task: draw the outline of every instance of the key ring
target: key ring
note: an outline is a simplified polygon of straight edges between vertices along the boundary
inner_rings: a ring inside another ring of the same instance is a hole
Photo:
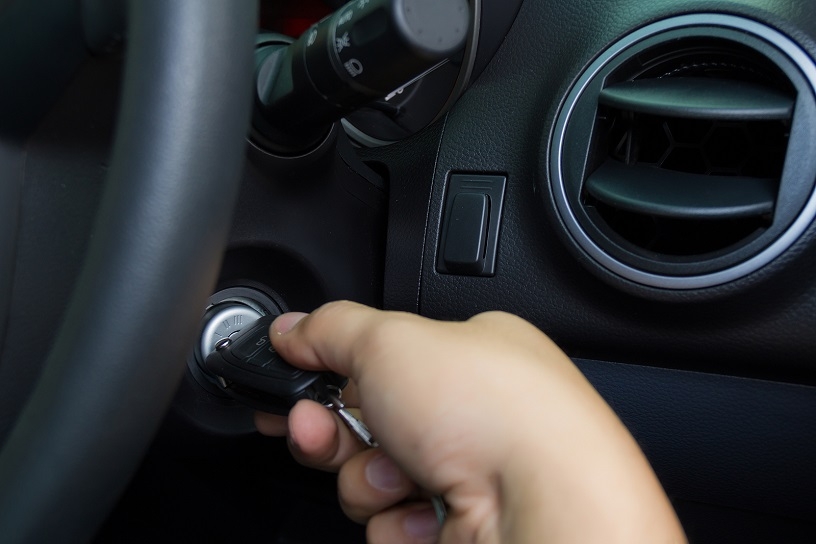
[[[327,385],[326,389],[330,392],[327,396],[327,400],[323,403],[326,408],[337,411],[346,408],[342,402],[342,389],[335,385]],[[439,526],[443,525],[447,517],[447,509],[442,496],[436,495],[431,497],[431,501]],[[378,447],[378,444],[371,437],[369,445],[373,447]],[[347,425],[350,423],[343,418]]]
[[[326,385],[326,389],[330,392],[328,393],[326,402],[322,403],[326,408],[331,409],[335,409],[335,403],[331,400],[334,396],[338,401],[342,401],[342,390],[339,386],[333,385]],[[341,402],[340,408],[343,407]]]

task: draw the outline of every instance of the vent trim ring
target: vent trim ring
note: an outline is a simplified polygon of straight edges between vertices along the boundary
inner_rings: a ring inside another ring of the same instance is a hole
[[[591,260],[621,278],[649,287],[673,290],[690,290],[714,287],[740,279],[767,265],[791,247],[808,228],[816,216],[816,188],[811,190],[800,212],[784,232],[753,256],[724,269],[696,275],[673,275],[656,273],[636,268],[612,256],[585,231],[572,208],[564,175],[564,150],[568,126],[580,99],[609,65],[618,60],[622,55],[642,42],[673,31],[692,28],[714,28],[737,32],[745,39],[763,42],[782,54],[797,70],[802,77],[811,96],[816,95],[816,68],[809,56],[799,45],[780,32],[761,23],[734,15],[707,13],[700,13],[674,17],[653,23],[631,33],[608,48],[586,68],[571,89],[560,109],[551,139],[549,162],[550,184],[548,190],[555,204],[558,217],[572,239]]]

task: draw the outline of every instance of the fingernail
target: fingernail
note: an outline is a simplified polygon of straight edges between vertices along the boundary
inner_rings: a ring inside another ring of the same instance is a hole
[[[287,333],[291,330],[304,318],[309,314],[299,312],[293,312],[289,313],[283,314],[275,319],[272,324],[271,327],[274,333],[280,335]]]
[[[401,471],[393,461],[385,455],[381,454],[369,461],[365,469],[365,475],[368,482],[371,486],[382,491],[396,491],[401,489],[404,483]]]
[[[429,538],[438,535],[440,531],[440,526],[433,508],[424,508],[413,511],[406,515],[404,522],[404,528],[406,533],[416,538],[421,539]]]

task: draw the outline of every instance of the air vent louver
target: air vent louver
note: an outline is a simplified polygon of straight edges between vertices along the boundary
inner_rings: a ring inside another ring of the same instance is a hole
[[[813,197],[816,160],[801,156],[803,137],[813,142],[816,109],[812,85],[801,69],[775,46],[796,47],[786,38],[754,22],[728,16],[683,16],[646,28],[617,44],[591,67],[570,95],[573,99],[561,114],[554,144],[555,165],[553,195],[568,228],[581,248],[606,268],[628,279],[654,286],[685,289],[711,286],[733,280],[766,263],[781,252],[779,239],[790,238],[792,225],[802,228],[804,203]],[[761,31],[761,40],[744,30]],[[687,25],[705,19],[707,24]]]
[[[607,144],[599,146],[601,165],[586,178],[584,203],[600,216],[603,226],[632,244],[633,249],[674,256],[702,255],[730,248],[770,225],[783,164],[795,98],[775,89],[736,79],[725,79],[720,77],[665,77],[621,82],[603,89],[600,93],[596,137]],[[695,48],[683,56],[689,65],[699,66]]]

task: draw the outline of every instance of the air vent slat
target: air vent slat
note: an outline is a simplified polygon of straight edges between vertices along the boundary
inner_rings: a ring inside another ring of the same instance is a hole
[[[729,220],[771,214],[774,206],[776,185],[774,180],[748,177],[703,175],[670,171],[648,166],[629,166],[609,159],[586,180],[585,189],[589,195],[602,202],[617,209],[654,216],[684,219]]]
[[[621,82],[601,90],[599,100],[601,104],[638,113],[662,116],[704,119],[731,120],[786,120],[791,118],[795,100],[782,92],[745,81],[710,78],[679,77],[675,78],[649,79]]]

